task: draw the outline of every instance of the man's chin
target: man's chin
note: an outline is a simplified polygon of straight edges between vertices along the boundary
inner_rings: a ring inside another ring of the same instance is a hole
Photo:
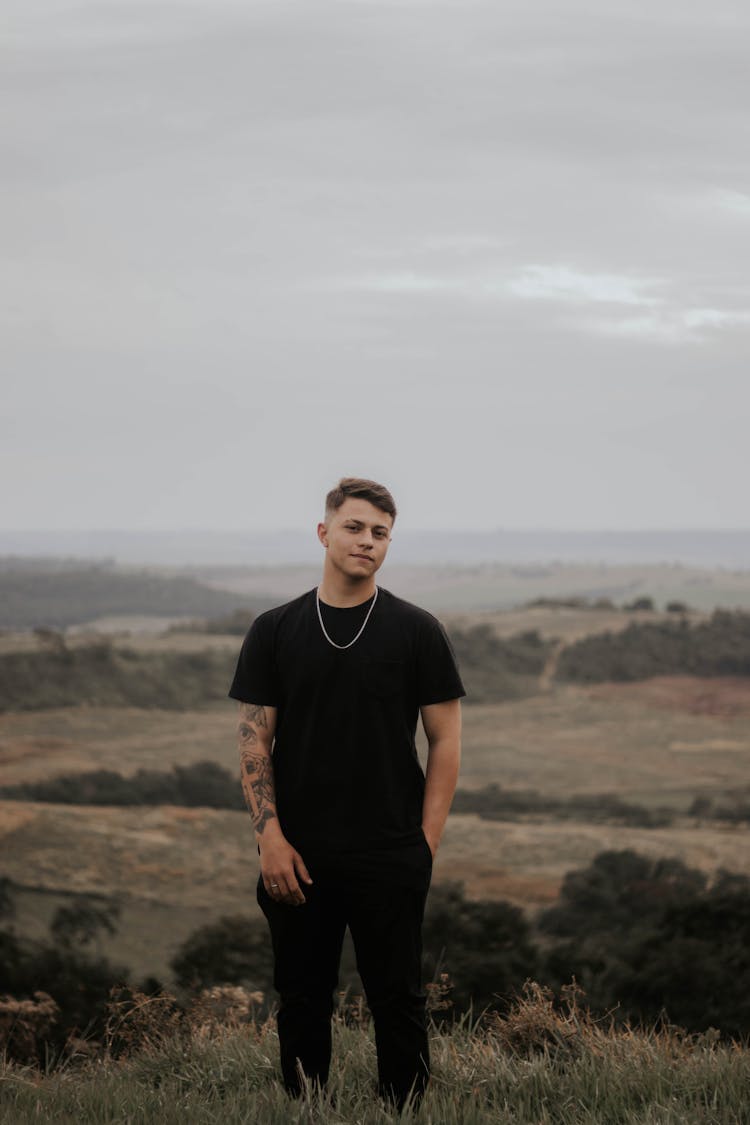
[[[365,578],[372,576],[375,572],[377,568],[373,560],[360,560],[354,559],[351,566],[346,568],[348,572],[352,577]]]

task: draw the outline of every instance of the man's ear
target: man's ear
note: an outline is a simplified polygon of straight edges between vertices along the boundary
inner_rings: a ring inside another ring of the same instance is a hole
[[[327,531],[327,527],[325,523],[322,522],[317,525],[317,535],[319,540],[324,547],[328,547]]]

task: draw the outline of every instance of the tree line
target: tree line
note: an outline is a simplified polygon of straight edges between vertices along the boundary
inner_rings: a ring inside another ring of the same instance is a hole
[[[206,760],[183,766],[177,764],[166,770],[140,768],[130,776],[104,768],[20,783],[0,788],[0,799],[35,801],[62,804],[107,806],[174,805],[239,811],[245,808],[238,775],[213,761]],[[612,823],[645,828],[668,826],[678,814],[674,809],[664,807],[650,808],[624,800],[616,794],[575,794],[565,797],[544,794],[532,789],[510,789],[492,783],[477,789],[456,791],[451,812],[470,813],[491,820],[512,820],[531,815],[595,823]],[[750,823],[750,786],[716,796],[697,794],[685,813],[700,819]]]
[[[660,675],[731,676],[750,677],[750,612],[716,610],[708,621],[691,624],[683,617],[673,621],[631,623],[623,630],[588,635],[563,648],[557,664],[556,678],[563,681],[578,682],[637,681]]]
[[[106,706],[128,706],[182,710],[196,708],[226,698],[238,652],[210,649],[182,652],[177,650],[156,652],[140,651],[99,638],[95,643],[69,643],[61,632],[37,630],[43,643],[38,649],[0,653],[0,711],[33,710],[87,704]],[[513,699],[532,690],[543,667],[550,644],[542,640],[537,633],[524,633],[502,640],[487,626],[481,625],[465,631],[454,630],[451,635],[471,699],[475,701]],[[243,609],[222,620],[222,625],[244,634],[253,615]]]
[[[149,652],[115,645],[104,638],[88,644],[69,644],[60,632],[38,630],[45,644],[34,650],[0,653],[0,711],[41,709],[82,704],[190,709],[225,699],[237,652],[216,650]],[[655,675],[750,676],[750,613],[717,611],[709,620],[692,625],[684,618],[656,623],[632,623],[622,631],[590,635],[566,646],[559,655],[556,672],[557,680],[582,683],[646,679]],[[557,642],[532,630],[501,638],[488,623],[463,629],[452,628],[450,636],[467,689],[469,702],[502,702],[538,692],[539,679]],[[253,614],[241,609],[220,620],[221,626],[238,634],[246,629]]]
[[[0,711],[31,711],[85,704],[112,707],[126,706],[186,711],[226,698],[233,660],[226,653],[207,649],[195,652],[140,652],[102,640],[91,644],[67,645],[61,635],[52,633],[43,649],[0,653]]]

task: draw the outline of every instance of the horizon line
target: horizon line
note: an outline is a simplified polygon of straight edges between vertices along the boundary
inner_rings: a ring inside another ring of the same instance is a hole
[[[417,527],[407,524],[403,530],[416,534],[494,535],[499,534],[661,534],[735,534],[750,533],[750,525],[732,526],[682,525],[676,526],[602,527],[583,526],[561,527],[539,525],[526,527],[520,526],[474,527]],[[0,536],[23,535],[88,535],[111,534],[146,535],[182,535],[186,534],[247,536],[268,535],[304,534],[308,530],[306,526],[251,528],[212,528],[203,526],[181,527],[145,527],[141,528],[124,526],[94,527],[57,527],[0,528]]]

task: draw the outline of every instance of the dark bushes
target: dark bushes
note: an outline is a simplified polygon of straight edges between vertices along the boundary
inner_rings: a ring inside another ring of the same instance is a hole
[[[59,643],[47,649],[0,654],[0,711],[23,711],[69,706],[85,703],[103,706],[128,706],[174,710],[191,709],[219,699],[225,699],[235,659],[235,654],[209,650],[198,652],[139,652],[115,647],[107,641],[68,647],[61,638]]]
[[[561,819],[579,820],[591,823],[612,822],[641,827],[658,827],[670,823],[671,815],[668,810],[657,809],[653,810],[626,802],[614,794],[582,794],[565,797],[546,796],[534,790],[520,790],[504,789],[495,782],[480,789],[456,791],[452,807],[453,813],[473,813],[490,820],[513,820],[525,815],[539,815]]]
[[[171,964],[177,983],[182,987],[195,991],[221,984],[243,985],[250,988],[264,991],[270,988],[273,974],[272,954],[269,935],[265,923],[259,919],[241,915],[224,917],[193,932],[182,945]]]
[[[467,899],[461,883],[442,883],[433,887],[428,898],[423,930],[424,966],[426,980],[434,979],[444,970],[453,982],[452,999],[458,1011],[464,1011],[471,1003],[476,1011],[487,1007],[503,1008],[509,999],[537,969],[538,953],[532,940],[530,926],[520,908],[503,901],[478,901]]]
[[[53,919],[48,940],[42,942],[19,938],[10,928],[0,932],[0,993],[8,994],[20,1002],[19,1017],[25,1019],[27,1033],[19,1037],[14,1035],[12,1027],[7,1028],[6,1046],[15,1056],[26,1060],[35,1056],[39,1062],[50,1052],[60,1055],[71,1036],[99,1038],[104,1030],[108,999],[112,988],[126,980],[129,973],[124,967],[113,965],[104,957],[89,953],[85,947],[95,940],[101,928],[112,932],[117,910],[112,904],[101,904],[82,898],[59,910]],[[49,997],[55,1002],[50,1008]]]
[[[245,806],[238,776],[211,761],[202,761],[189,766],[174,766],[168,771],[140,769],[133,775],[125,777],[112,770],[99,770],[61,776],[44,781],[23,783],[0,790],[0,797],[67,804],[120,806],[169,804],[190,807],[203,807],[242,810]]]
[[[720,797],[711,797],[704,795],[696,796],[690,808],[691,815],[705,819],[714,819],[737,823],[750,822],[750,787],[745,786],[741,789],[727,792]]]
[[[703,676],[750,676],[750,612],[715,611],[709,621],[690,626],[686,618],[658,623],[633,623],[620,632],[607,632],[586,637],[566,647],[560,654],[556,675],[558,679],[577,682],[635,681],[659,675],[680,674]]]
[[[548,983],[561,984],[574,975],[585,990],[592,1008],[602,1011],[617,1008],[617,1018],[650,1023],[665,1017],[696,1033],[715,1027],[728,1036],[741,1037],[750,1035],[750,878],[721,872],[710,886],[704,874],[674,859],[650,860],[631,851],[601,853],[587,869],[570,873],[564,881],[558,905],[541,916],[539,926],[544,935],[561,939],[547,951],[543,976]]]
[[[519,698],[537,691],[538,679],[555,642],[543,639],[537,631],[527,631],[508,638],[500,638],[489,625],[481,624],[465,630],[453,629],[449,635],[456,654],[468,695],[472,702],[488,702]]]

